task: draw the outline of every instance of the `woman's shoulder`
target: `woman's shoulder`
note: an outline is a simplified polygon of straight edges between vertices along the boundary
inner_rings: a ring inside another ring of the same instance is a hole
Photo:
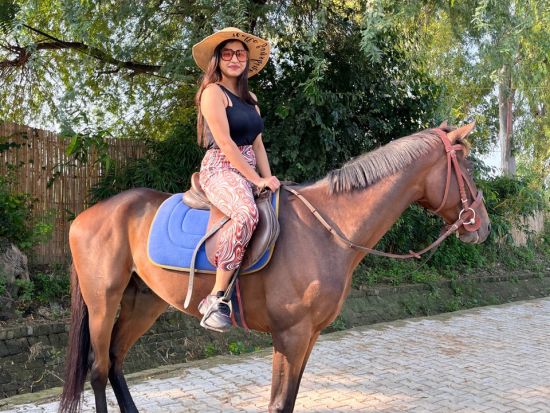
[[[206,93],[208,93],[212,95],[220,95],[220,96],[224,94],[223,90],[219,84],[215,83],[210,83],[204,87],[203,94]]]
[[[218,83],[211,83],[204,87],[201,97],[201,102],[203,98],[204,99],[221,99],[224,103],[224,107],[228,105],[227,99],[228,99],[226,94]]]

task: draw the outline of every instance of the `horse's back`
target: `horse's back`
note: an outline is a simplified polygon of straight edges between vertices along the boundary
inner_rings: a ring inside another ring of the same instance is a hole
[[[148,216],[153,217],[155,212],[163,201],[168,198],[170,194],[146,188],[134,188],[120,193],[97,203],[83,211],[77,216],[71,225],[69,233],[69,240],[72,251],[76,244],[80,240],[87,244],[90,240],[90,237],[95,237],[98,241],[102,238],[117,238],[116,231],[122,231],[126,233],[130,225],[134,225],[140,221],[144,222],[149,221]]]

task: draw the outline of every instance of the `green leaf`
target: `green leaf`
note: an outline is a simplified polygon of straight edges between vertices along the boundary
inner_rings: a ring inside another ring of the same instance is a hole
[[[79,136],[77,135],[73,135],[75,136],[72,136],[71,140],[65,151],[68,156],[74,155],[77,151],[80,145],[79,144]]]
[[[20,9],[19,5],[13,0],[0,0],[0,33],[8,34],[13,28],[17,22],[15,18]]]

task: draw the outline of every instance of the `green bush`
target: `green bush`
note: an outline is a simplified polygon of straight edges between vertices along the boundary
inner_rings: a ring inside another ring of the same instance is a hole
[[[519,217],[525,217],[533,214],[539,211],[547,211],[549,206],[548,201],[548,193],[538,187],[536,181],[529,177],[516,177],[499,176],[483,179],[477,181],[478,188],[484,192],[485,204],[491,220],[492,231],[491,235],[490,242],[499,242],[503,240],[511,242],[510,232],[513,223],[517,221]]]
[[[33,200],[28,194],[16,193],[10,189],[8,177],[0,177],[0,237],[6,238],[22,247],[28,247],[28,243],[32,238],[32,228],[29,224],[32,220],[32,210]]]
[[[21,280],[17,279],[19,280],[15,280],[15,286],[19,287],[16,299],[17,302],[23,305],[27,305],[29,303],[33,300],[34,285],[32,281],[26,280]]]
[[[12,175],[8,175],[0,178],[0,238],[4,238],[15,244],[24,252],[29,253],[30,249],[34,246],[49,239],[53,230],[53,213],[50,213],[38,220],[33,217],[33,205],[37,201],[28,194],[15,192],[11,189]]]
[[[70,294],[70,278],[65,274],[51,274],[39,273],[32,276],[33,287],[33,293],[32,298],[40,303],[59,302],[68,302],[68,298]]]
[[[442,272],[446,272],[454,270],[466,271],[475,268],[483,267],[488,262],[483,252],[488,244],[467,244],[462,242],[455,237],[449,237],[437,250],[434,254],[430,262],[430,266]]]
[[[402,53],[395,48],[396,34],[387,33],[378,37],[375,42],[381,58],[373,60],[358,47],[362,40],[362,31],[350,17],[343,19],[335,18],[339,13],[327,13],[327,19],[321,19],[317,28],[309,35],[282,39],[277,44],[278,64],[268,63],[261,76],[258,95],[262,112],[266,117],[265,143],[275,174],[284,179],[299,181],[315,179],[340,166],[345,160],[386,143],[392,139],[413,133],[423,126],[433,125],[439,103],[440,91],[437,85]],[[319,33],[331,33],[325,37]]]
[[[228,344],[228,350],[230,354],[237,355],[247,352],[247,349],[245,345],[242,341],[233,341],[229,343]]]
[[[482,180],[478,182],[478,187],[484,191],[485,203],[491,215],[496,214],[512,218],[531,215],[537,211],[543,211],[548,209],[548,195],[545,191],[540,189],[532,178],[528,176],[518,176],[514,177],[504,176],[498,176]]]
[[[238,340],[239,341],[232,341],[228,343],[228,350],[230,354],[237,355],[247,353],[249,353],[260,350],[260,347],[252,345],[253,344],[247,344],[242,341]]]
[[[14,301],[16,310],[19,315],[26,315],[34,313],[39,307],[48,306],[56,312],[63,313],[62,308],[68,308],[70,301],[70,282],[67,274],[59,273],[39,273],[31,276],[31,280],[16,280],[15,284],[18,287],[16,295],[11,297]],[[6,292],[5,278],[0,275],[0,296]]]
[[[216,346],[216,345],[212,343],[208,343],[204,348],[204,357],[212,357],[216,355],[220,354],[220,352]]]

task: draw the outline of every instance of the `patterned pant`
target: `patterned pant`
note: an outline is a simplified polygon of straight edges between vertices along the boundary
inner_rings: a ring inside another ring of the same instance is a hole
[[[224,270],[234,270],[239,268],[247,246],[257,225],[259,217],[257,208],[254,200],[253,185],[240,174],[237,169],[233,167],[222,152],[218,149],[209,149],[202,161],[200,173],[200,183],[210,202],[231,219],[223,228],[218,242],[216,257],[216,266]],[[254,169],[256,165],[256,158],[251,145],[239,146],[242,155]]]

